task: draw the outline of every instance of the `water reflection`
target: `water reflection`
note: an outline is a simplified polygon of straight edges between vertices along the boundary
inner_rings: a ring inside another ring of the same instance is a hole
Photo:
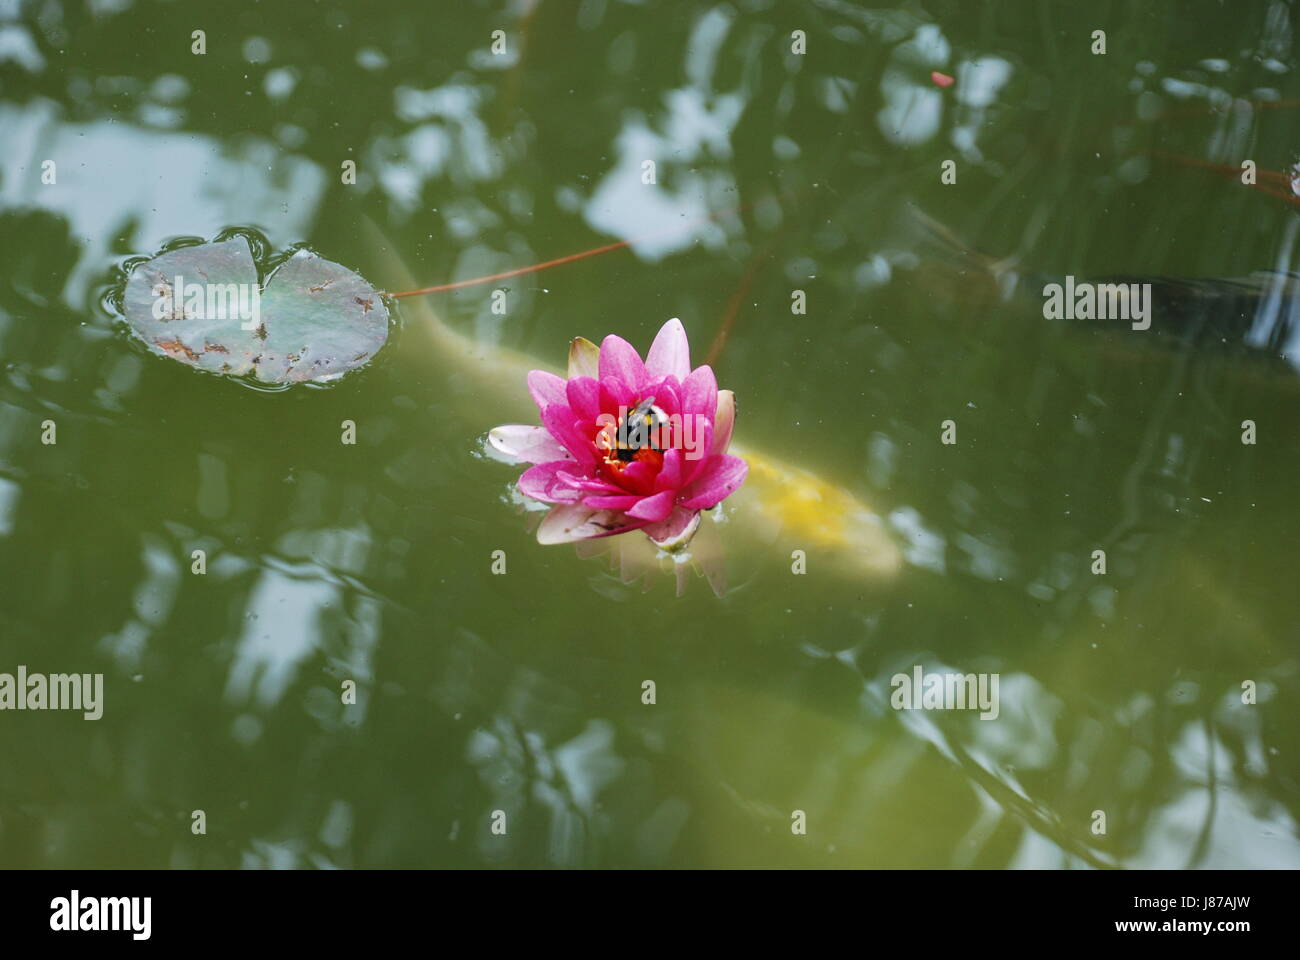
[[[317,650],[320,642],[320,618],[338,598],[332,586],[310,579],[297,579],[277,570],[267,569],[262,572],[249,598],[244,615],[247,622],[237,645],[229,672],[226,690],[227,700],[239,704],[251,698],[265,709],[277,704],[303,661]]]
[[[591,861],[593,839],[589,832],[604,833],[609,826],[599,811],[600,792],[620,777],[626,764],[613,750],[614,728],[608,721],[592,718],[582,732],[565,743],[549,746],[537,731],[521,730],[507,717],[498,717],[491,728],[475,730],[466,746],[466,760],[475,767],[491,799],[490,809],[484,811],[475,827],[480,851],[486,862],[505,862],[511,854],[509,812],[525,811],[534,805],[543,809],[546,821],[546,861],[553,866],[583,866]],[[516,833],[532,826],[527,819],[514,825]]]
[[[630,4],[539,5],[519,15],[509,57],[485,52],[500,12],[472,6],[453,24],[397,3],[312,43],[283,11],[237,33],[233,73],[203,73],[189,59],[100,59],[133,7],[102,3],[84,24],[47,2],[30,25],[0,4],[0,226],[0,670],[19,662],[108,672],[108,712],[91,733],[26,718],[0,730],[5,761],[31,774],[0,789],[0,862],[18,865],[312,866],[1290,866],[1300,862],[1296,818],[1294,601],[1278,576],[1293,551],[1295,398],[1278,372],[1213,343],[1193,351],[1044,325],[1038,304],[986,295],[966,260],[945,265],[903,228],[898,205],[915,200],[993,256],[1018,254],[1025,270],[1237,275],[1294,265],[1287,212],[1161,164],[1152,147],[1220,163],[1284,154],[1292,27],[1285,3],[1225,17],[1216,50],[1180,18],[1131,64],[1115,55],[1086,84],[1042,38],[1091,28],[1064,9],[988,26],[960,10],[877,10],[825,0],[809,7],[809,56],[791,53],[786,20],[762,5],[694,4],[678,19]],[[887,517],[908,565],[887,591],[818,568],[795,577],[787,552],[753,549],[731,595],[627,590],[584,561],[537,547],[470,450],[494,418],[491,383],[433,363],[411,309],[391,358],[334,391],[267,396],[155,361],[118,337],[94,296],[111,264],[166,240],[255,222],[279,245],[305,240],[361,267],[360,211],[380,222],[424,282],[459,280],[629,238],[633,252],[510,284],[508,313],[493,313],[485,288],[428,302],[452,328],[560,360],[567,337],[618,332],[634,340],[675,314],[706,336],[734,318],[718,368],[744,399],[743,422],[764,447],[818,466]],[[1001,674],[1000,718],[889,708],[890,676],[909,668]],[[1282,288],[1246,339],[1268,345],[1296,318]],[[82,72],[55,76],[52,48],[88,50]],[[202,840],[188,836],[188,812],[201,804],[222,830]],[[1263,443],[1243,453],[1237,423],[1257,419]],[[938,163],[955,151],[960,188],[939,185]],[[936,442],[946,418],[959,420],[957,449]],[[337,444],[342,419],[359,424],[357,448]],[[356,185],[336,182],[342,159],[359,159]],[[445,63],[416,41],[438,26]],[[791,811],[808,814],[809,835],[791,835]],[[808,293],[808,314],[790,312],[792,289]],[[58,444],[40,443],[44,420],[58,421]],[[39,181],[47,158],[58,158],[57,184]],[[1105,576],[1089,569],[1096,548],[1109,553]],[[508,556],[508,576],[489,572],[495,550]]]
[[[38,98],[23,106],[0,102],[0,141],[7,145],[0,162],[0,209],[37,208],[66,219],[79,244],[81,254],[62,294],[69,304],[82,305],[90,286],[101,279],[108,257],[124,249],[134,253],[153,250],[172,237],[180,235],[210,236],[233,224],[259,224],[278,243],[294,242],[307,234],[317,212],[324,186],[324,173],[314,163],[284,152],[269,140],[250,136],[225,143],[211,137],[164,132],[106,119],[85,123],[69,122],[59,104]],[[55,184],[42,183],[43,163],[55,157]]]

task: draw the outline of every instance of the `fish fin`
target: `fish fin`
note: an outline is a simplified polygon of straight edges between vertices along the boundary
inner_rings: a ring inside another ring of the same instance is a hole
[[[927,214],[914,204],[908,203],[907,218],[920,253],[964,274],[971,273],[977,278],[987,278],[1002,299],[1009,299],[1019,281],[1019,259],[1015,254],[999,259],[985,254],[962,239],[949,227]]]
[[[397,251],[394,243],[371,217],[365,214],[360,214],[361,230],[368,244],[374,249],[382,252],[382,257],[376,257],[375,267],[384,272],[379,281],[387,286],[402,288],[416,285],[415,279]]]
[[[375,272],[375,279],[386,290],[403,290],[415,285],[416,281],[394,242],[372,218],[365,214],[360,214],[361,231],[371,252],[371,267]],[[404,306],[415,321],[427,330],[440,335],[447,329],[440,316],[424,298],[412,298]]]

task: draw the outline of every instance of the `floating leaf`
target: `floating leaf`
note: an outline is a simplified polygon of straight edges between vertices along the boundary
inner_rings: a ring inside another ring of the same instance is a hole
[[[261,284],[249,242],[243,237],[175,249],[137,265],[127,281],[121,306],[131,329],[154,352],[210,372],[239,376],[252,375],[261,382],[276,384],[332,380],[368,362],[383,346],[388,336],[388,310],[378,292],[355,272],[303,249],[291,255]]]

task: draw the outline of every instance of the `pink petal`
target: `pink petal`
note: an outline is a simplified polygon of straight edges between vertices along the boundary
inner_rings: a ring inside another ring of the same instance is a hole
[[[615,335],[609,335],[602,341],[599,359],[599,373],[602,381],[610,377],[616,377],[636,392],[646,380],[646,370],[639,354],[627,341]]]
[[[620,487],[592,474],[581,474],[574,472],[573,468],[579,466],[571,461],[569,471],[560,471],[559,477],[570,486],[581,491],[610,494],[621,494],[625,492]]]
[[[683,449],[683,472],[679,487],[688,484],[701,475],[711,458],[709,453],[713,445],[713,426],[711,421],[703,418],[695,418],[689,422],[690,437],[682,437]],[[684,434],[688,424],[684,423]],[[688,438],[690,443],[686,444]]]
[[[699,511],[675,507],[666,519],[658,523],[649,525],[644,528],[646,535],[663,549],[670,549],[682,546],[694,535],[700,524],[701,515]]]
[[[559,473],[562,468],[572,467],[572,461],[562,460],[535,465],[523,473],[518,482],[520,492],[533,499],[548,503],[572,502],[578,499],[579,492],[570,487],[560,478]]]
[[[672,511],[677,491],[667,490],[660,493],[642,499],[634,506],[626,510],[626,516],[655,523],[665,520]]]
[[[602,412],[618,416],[620,409],[632,406],[636,398],[631,388],[626,385],[622,380],[616,377],[602,377],[600,384],[600,408]]]
[[[665,376],[673,376],[680,382],[685,380],[690,373],[689,346],[687,336],[681,321],[676,317],[666,322],[657,334],[647,355],[645,365],[647,376],[653,379]]]
[[[625,511],[643,501],[642,496],[625,494],[613,496],[585,496],[581,502],[592,508]]]
[[[566,459],[569,455],[561,444],[544,427],[523,425],[507,425],[494,428],[489,432],[488,439],[493,448],[508,456],[527,463],[536,464]]]
[[[574,412],[579,420],[594,422],[600,411],[600,385],[595,379],[583,376],[568,380],[566,387],[566,396],[567,402]]]
[[[718,395],[718,400],[712,443],[708,453],[714,454],[725,453],[729,445],[734,425],[735,415],[734,393],[729,390],[719,390]]]
[[[709,366],[705,365],[694,370],[683,383],[681,400],[683,416],[694,415],[706,417],[710,420],[714,419],[716,412],[718,390],[715,375]]]
[[[748,468],[747,462],[738,457],[727,455],[716,455],[709,458],[705,469],[698,478],[679,491],[679,506],[689,509],[707,509],[719,503],[737,489],[744,481]]]
[[[565,380],[556,375],[542,370],[533,370],[528,373],[526,380],[529,391],[541,412],[548,404],[567,403]]]
[[[656,405],[667,415],[672,415],[681,411],[680,393],[681,385],[675,377],[669,376],[648,382],[641,390],[642,398],[654,396]]]
[[[621,481],[624,488],[630,491],[646,495],[652,492],[657,471],[647,463],[634,461],[627,464],[621,475]]]
[[[674,490],[681,485],[683,470],[683,451],[675,448],[665,451],[663,465],[655,481],[655,491]]]
[[[613,511],[595,510],[582,504],[564,504],[551,509],[538,527],[537,536],[539,543],[546,544],[562,543],[614,535],[644,527],[644,522],[629,520],[626,516]]]
[[[596,461],[596,454],[590,441],[578,430],[576,417],[572,409],[567,404],[559,403],[546,406],[542,411],[542,420],[545,427],[555,438],[579,463],[589,463]]]

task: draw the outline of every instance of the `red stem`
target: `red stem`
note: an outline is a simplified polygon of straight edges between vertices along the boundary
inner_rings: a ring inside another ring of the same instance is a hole
[[[1193,157],[1167,153],[1160,151],[1149,151],[1156,158],[1170,161],[1185,166],[1207,169],[1224,176],[1240,177],[1241,169],[1229,165],[1219,164]],[[1280,190],[1264,183],[1247,184],[1258,191],[1283,200],[1292,205],[1300,205],[1300,197],[1291,192]],[[1271,184],[1290,186],[1293,182],[1292,177],[1283,172],[1264,169],[1257,169],[1257,175]]]
[[[523,267],[486,276],[389,294],[392,298],[400,298],[449,291],[528,274],[627,247],[643,241],[669,234],[706,222],[712,221],[729,214],[738,213],[752,207],[752,203],[714,213],[662,231],[627,240],[612,243],[529,266]]]
[[[752,285],[762,264],[767,258],[775,244],[777,237],[773,237],[750,263],[728,303],[716,334],[706,357],[706,364],[711,366],[715,365],[725,346],[742,304]]]
[[[633,244],[636,240],[625,240],[565,256],[541,263],[481,277],[406,291],[391,293],[391,297],[397,298],[428,294],[458,289],[535,272],[603,253],[613,251]]]

